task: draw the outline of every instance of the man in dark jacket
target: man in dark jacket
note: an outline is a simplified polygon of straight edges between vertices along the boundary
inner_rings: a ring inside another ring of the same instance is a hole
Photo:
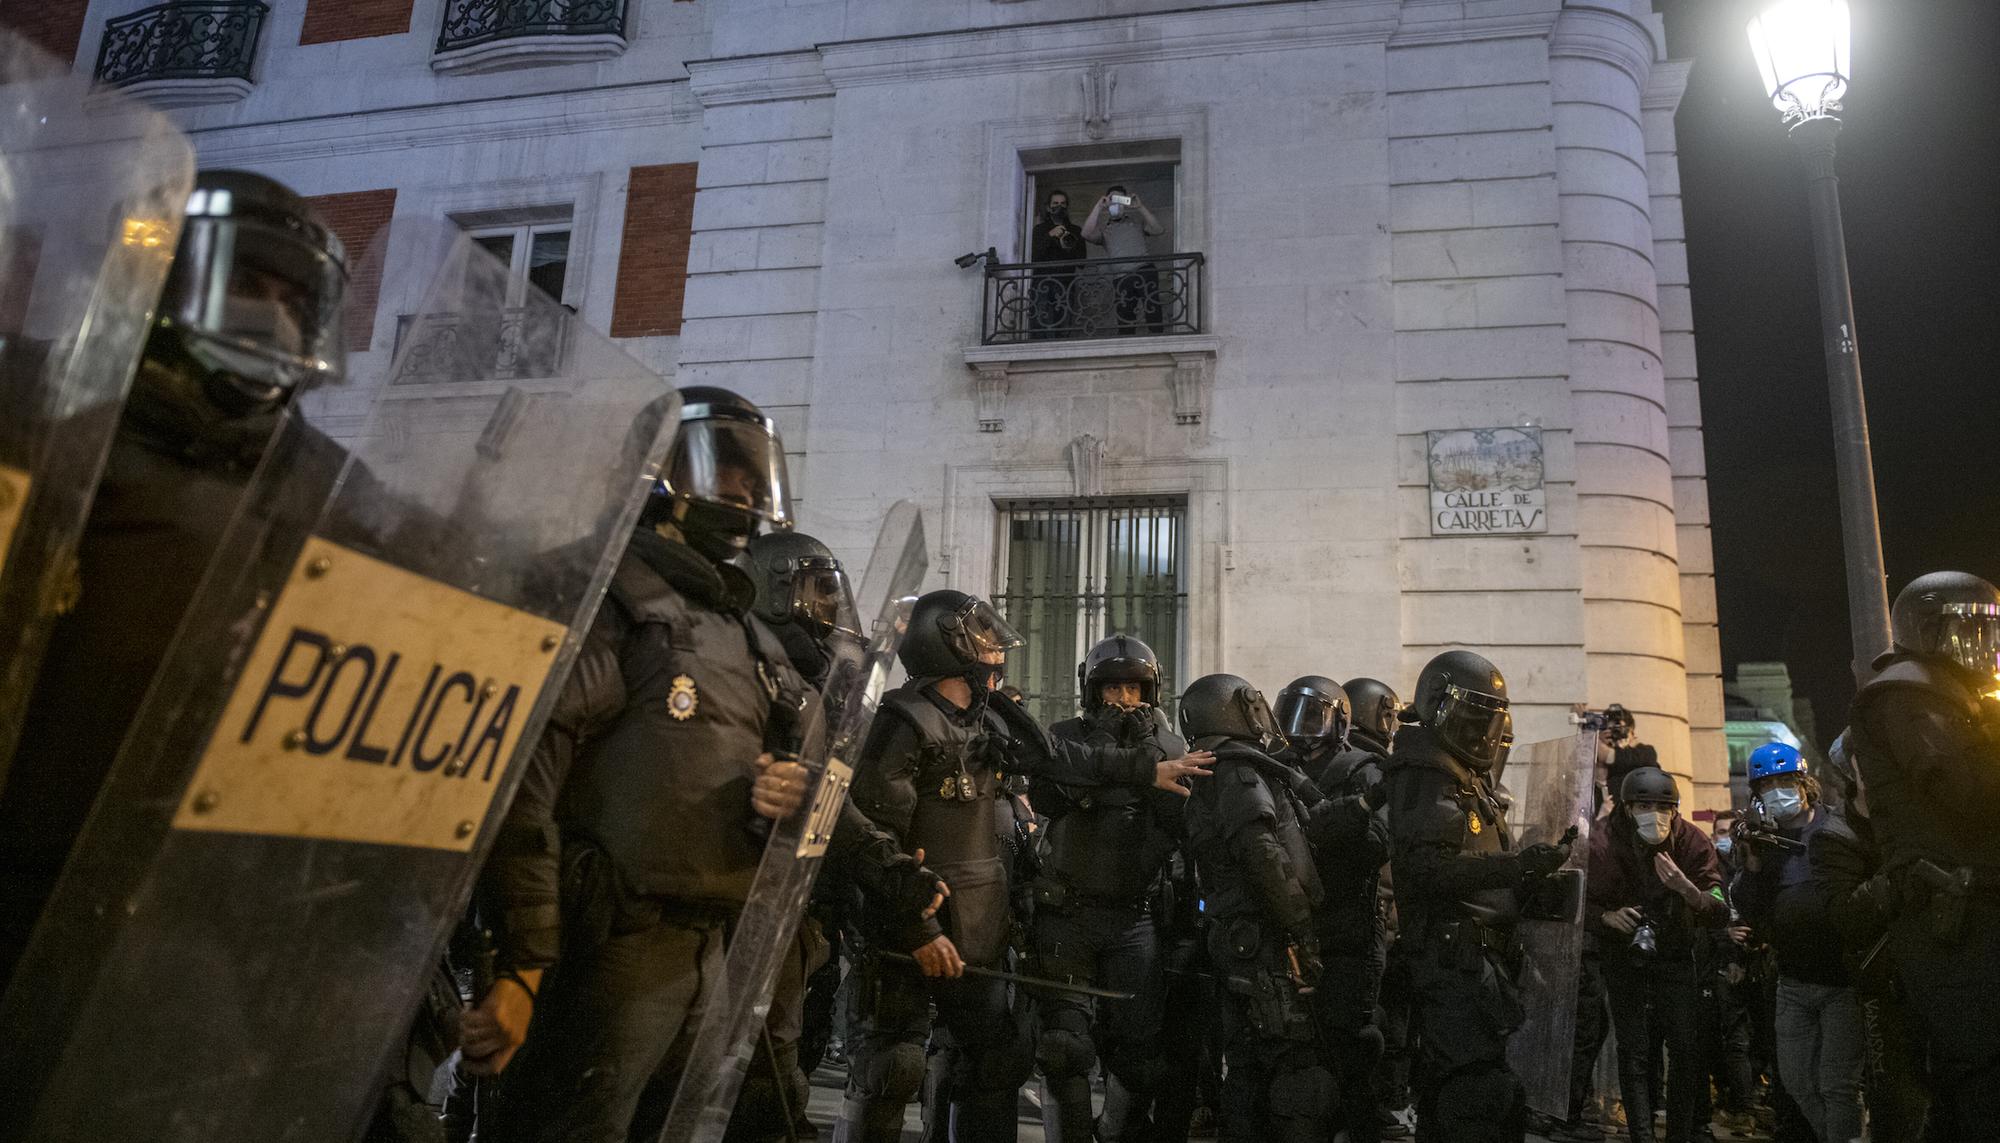
[[[1037,268],[1034,279],[1034,319],[1037,338],[1058,336],[1066,332],[1074,334],[1081,315],[1081,299],[1078,293],[1078,268],[1074,266]],[[1067,193],[1059,189],[1051,189],[1046,194],[1044,208],[1038,213],[1031,237],[1030,256],[1037,264],[1079,262],[1087,256],[1080,225],[1071,218]]]
[[[1618,1046],[1620,1081],[1631,1139],[1652,1143],[1653,1109],[1650,1092],[1650,1053],[1655,1021],[1660,1022],[1671,1065],[1667,1086],[1667,1136],[1669,1143],[1693,1143],[1701,1083],[1705,1085],[1696,1020],[1699,1001],[1695,954],[1703,929],[1721,929],[1729,915],[1719,862],[1709,838],[1679,814],[1680,793],[1675,777],[1656,767],[1640,767],[1623,776],[1615,811],[1591,837],[1588,856],[1586,924],[1596,936]]]
[[[1435,657],[1420,674],[1407,722],[1397,734],[1385,785],[1393,844],[1392,867],[1418,1040],[1418,1139],[1454,1143],[1519,1143],[1526,1134],[1526,1092],[1506,1061],[1507,1041],[1522,1019],[1514,979],[1519,952],[1515,931],[1524,903],[1568,857],[1567,846],[1540,844],[1515,852],[1492,773],[1512,746],[1512,724],[1505,679],[1491,662],[1471,651],[1447,651]]]
[[[1167,1066],[1161,1038],[1163,987],[1160,940],[1154,916],[1167,869],[1184,833],[1183,799],[1160,790],[1062,785],[1039,779],[1029,789],[1037,813],[1049,819],[1040,875],[1034,884],[1033,961],[1040,975],[1133,993],[1134,999],[1094,1007],[1088,997],[1051,993],[1038,1001],[1037,1063],[1044,1077],[1043,1117],[1050,1139],[1060,1141],[1151,1139],[1152,1106]],[[1157,656],[1141,639],[1116,633],[1094,645],[1078,668],[1082,713],[1049,728],[1057,740],[1128,747],[1152,742],[1169,758],[1186,755],[1186,743],[1173,732],[1159,706],[1160,672]],[[1106,1086],[1105,1115],[1092,1132],[1090,1076],[1101,1045]]]
[[[1843,953],[1842,933],[1830,910],[1831,892],[1813,878],[1807,850],[1816,836],[1829,830],[1852,834],[1821,801],[1818,784],[1795,747],[1776,741],[1757,748],[1747,760],[1754,816],[1762,836],[1783,842],[1748,839],[1744,875],[1737,880],[1736,905],[1775,952],[1778,975],[1774,1015],[1775,1044],[1783,1087],[1820,1140],[1852,1140],[1860,1137],[1863,1121],[1861,1095],[1866,1040],[1863,1014]]]
[[[1324,968],[1312,1000],[1327,1059],[1340,1087],[1336,1118],[1353,1143],[1374,1143],[1381,1131],[1372,1073],[1383,1051],[1383,1034],[1376,1021],[1376,1006],[1386,959],[1386,917],[1380,890],[1380,874],[1390,855],[1386,814],[1371,811],[1350,837],[1314,836],[1314,856],[1326,898],[1315,914],[1315,927]],[[1280,692],[1275,715],[1288,745],[1278,758],[1306,774],[1327,798],[1370,798],[1382,782],[1382,754],[1350,745],[1351,709],[1348,692],[1330,678],[1311,674],[1295,680]]]
[[[1940,572],[1920,577],[1899,593],[1892,609],[1893,653],[1877,662],[1878,675],[1856,695],[1848,732],[1897,904],[1887,949],[1923,1031],[1934,1097],[1932,1137],[1949,1140],[1990,1138],[2000,1110],[2000,987],[2000,844],[2000,703],[1992,698],[2000,665],[2000,588],[1966,573]]]
[[[868,947],[915,959],[914,969],[864,953],[850,1012],[850,1080],[835,1139],[857,1143],[892,1143],[900,1137],[905,1109],[925,1081],[925,1043],[933,1031],[932,1007],[952,1054],[945,1085],[952,1138],[966,1142],[1014,1138],[1016,1090],[1032,1068],[1032,1046],[1003,981],[964,976],[965,967],[1000,968],[1012,948],[1012,874],[998,824],[1011,818],[1002,772],[1072,782],[1179,791],[1181,778],[1205,772],[1199,758],[1169,759],[1157,742],[1127,747],[1052,741],[1021,706],[998,692],[1006,652],[1022,641],[985,600],[945,589],[917,600],[899,656],[911,679],[885,695],[856,768],[853,796],[859,808],[909,852],[921,848],[952,889],[948,906],[936,917],[913,921],[866,911],[860,924]]]

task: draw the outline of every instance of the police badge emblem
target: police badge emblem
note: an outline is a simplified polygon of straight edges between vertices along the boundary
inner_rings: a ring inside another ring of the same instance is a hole
[[[1471,834],[1476,835],[1482,832],[1483,826],[1480,816],[1476,810],[1468,811],[1468,829]]]
[[[688,675],[677,675],[671,681],[671,689],[667,700],[668,714],[677,721],[685,721],[694,716],[698,703],[698,694],[694,680]]]

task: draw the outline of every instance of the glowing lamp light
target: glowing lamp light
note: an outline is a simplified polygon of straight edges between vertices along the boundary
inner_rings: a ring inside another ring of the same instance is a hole
[[[1834,117],[1849,83],[1850,41],[1849,9],[1846,0],[1778,0],[1750,20],[1746,31],[1768,95],[1787,123]]]

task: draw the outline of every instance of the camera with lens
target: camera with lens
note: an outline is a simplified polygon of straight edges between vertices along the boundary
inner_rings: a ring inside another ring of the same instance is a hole
[[[1634,930],[1631,937],[1631,948],[1635,958],[1648,962],[1658,954],[1658,939],[1657,930],[1651,918],[1644,918]]]

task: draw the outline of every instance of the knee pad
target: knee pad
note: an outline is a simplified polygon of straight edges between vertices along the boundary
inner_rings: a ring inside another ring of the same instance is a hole
[[[1066,1028],[1044,1028],[1038,1039],[1035,1052],[1035,1063],[1045,1077],[1052,1079],[1078,1075],[1087,1075],[1095,1062],[1094,1046],[1089,1036]]]
[[[1329,1121],[1337,1104],[1337,1084],[1331,1073],[1324,1067],[1311,1066],[1287,1071],[1280,1071],[1273,1075],[1268,1090],[1268,1104],[1272,1120],[1294,1124],[1315,1124]]]
[[[926,1058],[922,1045],[902,1042],[877,1049],[871,1046],[857,1053],[850,1067],[850,1084],[855,1093],[870,1101],[893,1101],[899,1108],[914,1099],[923,1086]]]
[[[1035,1069],[1037,1062],[1034,1042],[1024,1035],[1016,1035],[959,1052],[953,1061],[950,1073],[954,1101],[979,1093],[1012,1092],[1025,1082]]]
[[[1353,1033],[1344,1049],[1345,1065],[1349,1071],[1367,1070],[1375,1066],[1385,1052],[1385,1039],[1381,1029],[1372,1025],[1360,1029]]]

